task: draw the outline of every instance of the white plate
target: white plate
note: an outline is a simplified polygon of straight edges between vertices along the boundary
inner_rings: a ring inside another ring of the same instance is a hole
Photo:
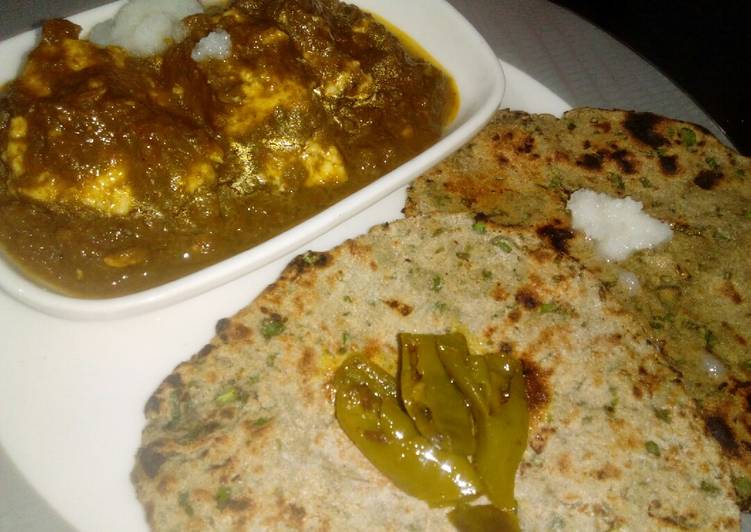
[[[121,297],[96,300],[73,298],[54,293],[29,280],[0,257],[0,287],[19,301],[52,315],[74,319],[98,319],[121,318],[181,301],[221,285],[259,268],[310,241],[411,181],[414,177],[457,149],[484,125],[501,100],[505,85],[502,70],[491,49],[475,29],[449,4],[443,0],[353,0],[354,4],[383,17],[415,39],[451,74],[457,84],[460,95],[460,108],[456,118],[443,138],[421,154],[369,185],[301,224],[254,248],[177,280],[142,292]],[[14,76],[23,53],[33,45],[34,35],[30,32],[2,43],[0,53],[4,60],[0,66],[0,81]],[[117,2],[81,14],[71,19],[86,29],[97,22],[112,16],[122,2]]]

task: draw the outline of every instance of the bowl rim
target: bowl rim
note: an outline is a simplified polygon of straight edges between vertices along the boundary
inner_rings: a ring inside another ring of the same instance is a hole
[[[256,270],[296,250],[300,250],[314,238],[327,232],[369,206],[409,183],[416,177],[459,148],[484,126],[501,102],[506,86],[505,77],[499,60],[479,32],[446,0],[411,0],[409,9],[420,9],[420,4],[430,3],[430,9],[419,12],[425,17],[438,17],[437,22],[449,23],[455,36],[442,55],[459,53],[459,43],[472,52],[471,63],[480,74],[483,92],[476,94],[469,112],[465,106],[465,94],[458,79],[460,106],[457,117],[440,140],[413,158],[364,187],[297,225],[247,250],[169,282],[138,292],[117,297],[93,299],[69,296],[53,291],[22,273],[9,258],[0,253],[0,288],[13,298],[29,307],[55,317],[78,320],[106,320],[123,318],[159,309],[196,296]],[[400,0],[348,0],[353,3],[384,18],[409,35],[413,36],[402,20],[388,13],[400,13],[405,6]],[[125,1],[118,1],[80,13],[69,19],[87,29],[94,23],[112,16]],[[0,43],[0,48],[17,49],[22,55],[34,45],[39,30],[32,30]],[[415,38],[456,80],[457,76],[429,43]]]

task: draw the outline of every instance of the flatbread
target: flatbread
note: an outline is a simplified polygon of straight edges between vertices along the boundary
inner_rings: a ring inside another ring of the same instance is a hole
[[[531,228],[547,236],[560,251],[569,253],[597,274],[623,306],[646,326],[651,337],[660,344],[664,358],[681,378],[690,396],[700,405],[707,432],[717,440],[734,466],[739,499],[745,509],[751,507],[751,326],[751,160],[726,147],[702,127],[645,113],[581,108],[567,112],[561,118],[500,110],[488,126],[463,149],[416,180],[409,194],[406,212],[409,216],[435,212],[479,211],[502,223]],[[629,196],[644,203],[645,212],[673,226],[673,240],[655,250],[640,252],[620,263],[606,263],[594,253],[594,246],[570,230],[570,216],[564,207],[571,193],[583,187],[619,197]],[[617,280],[623,272],[635,273],[641,288],[635,295]]]
[[[369,233],[325,253],[310,252],[295,259],[276,282],[233,318],[221,320],[210,343],[166,378],[146,404],[147,421],[132,478],[153,530],[451,530],[444,508],[434,508],[397,490],[349,441],[334,417],[332,373],[349,354],[358,353],[395,373],[398,332],[436,333],[457,330],[465,334],[474,353],[502,350],[523,360],[532,419],[528,446],[517,474],[516,492],[522,529],[655,529],[660,528],[739,529],[739,512],[733,497],[732,480],[716,441],[705,436],[703,424],[680,384],[633,319],[613,302],[596,277],[568,258],[559,254],[532,230],[502,228],[461,214],[403,220],[373,228]]]

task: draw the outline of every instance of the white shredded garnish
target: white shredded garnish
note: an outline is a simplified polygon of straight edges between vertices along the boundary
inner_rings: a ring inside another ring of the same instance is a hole
[[[621,199],[587,189],[580,189],[572,194],[566,206],[571,211],[573,228],[584,232],[588,238],[595,242],[598,253],[608,260],[620,261],[625,259],[635,251],[652,248],[672,238],[672,230],[668,225],[648,215],[642,211],[643,204],[628,197]]]
[[[88,36],[89,40],[101,46],[117,45],[138,56],[148,56],[161,52],[171,43],[181,42],[186,35],[186,29],[181,19],[203,11],[202,6],[195,0],[132,0],[122,6],[113,19],[107,20],[94,26]]]
[[[229,56],[231,49],[231,38],[227,31],[220,29],[210,33],[199,41],[192,50],[191,57],[194,61],[199,62],[211,59],[225,59]]]

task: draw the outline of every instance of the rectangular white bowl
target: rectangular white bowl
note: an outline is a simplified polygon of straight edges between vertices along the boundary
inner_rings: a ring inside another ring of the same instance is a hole
[[[23,303],[48,314],[69,319],[111,319],[133,315],[169,305],[207,291],[257,269],[282,256],[295,250],[403,186],[467,142],[489,119],[500,103],[505,89],[505,80],[498,60],[484,39],[453,7],[443,0],[353,0],[352,3],[383,18],[413,38],[446,69],[456,82],[460,96],[460,108],[456,118],[440,141],[414,158],[365,187],[304,222],[265,242],[225,260],[163,285],[130,295],[105,299],[73,298],[50,291],[21,274],[8,259],[0,256],[0,288]],[[0,81],[7,81],[15,76],[25,54],[34,46],[39,33],[31,31],[0,43],[0,56],[5,60],[0,67]],[[88,11],[70,18],[86,30],[96,23],[112,16],[124,2],[120,1]]]

